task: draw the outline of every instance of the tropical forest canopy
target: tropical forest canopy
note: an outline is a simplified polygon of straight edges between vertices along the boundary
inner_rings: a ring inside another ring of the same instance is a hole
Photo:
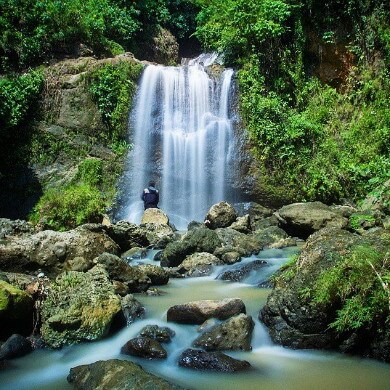
[[[389,73],[390,45],[389,2],[379,0],[170,0],[146,0],[142,1],[110,0],[0,0],[0,93],[0,136],[5,137],[15,134],[32,115],[34,103],[42,88],[42,74],[39,67],[62,55],[76,53],[82,43],[96,56],[110,56],[129,51],[142,58],[145,44],[162,28],[170,30],[182,47],[198,39],[204,50],[217,51],[223,55],[226,64],[237,69],[241,119],[251,138],[259,163],[263,188],[278,195],[280,188],[289,200],[321,200],[329,203],[344,198],[357,201],[370,192],[378,194],[390,175],[390,153]]]

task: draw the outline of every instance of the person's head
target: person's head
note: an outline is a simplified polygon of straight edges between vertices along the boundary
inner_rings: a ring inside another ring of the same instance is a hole
[[[151,187],[155,187],[155,181],[154,180],[150,180],[148,185]]]

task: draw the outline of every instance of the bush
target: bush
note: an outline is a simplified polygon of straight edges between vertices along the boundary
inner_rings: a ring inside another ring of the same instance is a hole
[[[86,184],[71,185],[62,189],[50,189],[43,195],[35,207],[30,219],[36,223],[40,222],[53,229],[62,231],[73,228],[81,224],[92,222],[100,222],[105,208],[105,203],[102,198],[99,190]]]

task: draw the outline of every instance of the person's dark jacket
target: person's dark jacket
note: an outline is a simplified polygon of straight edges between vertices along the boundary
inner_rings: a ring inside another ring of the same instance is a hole
[[[157,208],[157,207],[159,200],[159,193],[157,189],[153,187],[149,186],[149,187],[144,189],[142,194],[141,197],[144,202],[144,209],[153,208]]]

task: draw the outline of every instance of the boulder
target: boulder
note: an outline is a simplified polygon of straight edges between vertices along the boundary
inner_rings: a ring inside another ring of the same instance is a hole
[[[332,210],[332,208],[320,202],[308,202],[306,203],[296,203],[284,206],[275,214],[279,220],[280,225],[289,235],[305,239],[314,232],[326,227],[344,228],[348,225],[348,220],[338,213]]]
[[[95,264],[99,264],[103,266],[108,273],[110,279],[116,280],[125,283],[128,287],[130,292],[139,292],[146,291],[151,284],[150,278],[142,270],[137,267],[128,265],[125,261],[121,259],[117,256],[107,253],[103,253],[93,260]]]
[[[167,353],[166,351],[157,340],[146,337],[139,336],[128,341],[121,349],[121,353],[138,357],[150,359],[163,359],[167,358]]]
[[[179,390],[183,388],[172,384],[165,380],[143,370],[142,367],[132,362],[115,359],[104,361],[98,361],[94,363],[71,368],[70,373],[67,378],[68,382],[72,383],[77,389],[82,390],[92,389],[97,390],[132,390],[137,389],[160,390]]]
[[[121,299],[121,303],[122,313],[125,319],[127,325],[129,325],[134,322],[137,318],[141,318],[144,317],[145,313],[145,309],[140,302],[136,299],[134,297],[132,294],[128,294]]]
[[[121,303],[119,297],[114,294],[114,289],[108,278],[108,274],[102,266],[96,266],[85,273],[71,271],[60,275],[52,286],[47,297],[42,306],[42,322],[41,333],[44,340],[50,347],[57,348],[65,345],[100,339],[108,334],[115,320],[121,312]]]
[[[238,282],[243,280],[248,277],[251,273],[263,268],[263,267],[267,265],[267,262],[263,260],[256,260],[249,263],[241,265],[232,269],[225,271],[218,275],[218,279],[230,281],[234,282]]]
[[[235,230],[230,227],[222,229],[216,229],[215,231],[222,243],[222,245],[233,249],[239,252],[244,256],[249,256],[253,254],[257,254],[262,248],[262,243],[259,239],[259,237],[252,234],[246,234],[239,232]]]
[[[139,270],[143,273],[151,280],[151,284],[154,285],[164,285],[168,283],[170,277],[169,272],[165,269],[159,266],[155,265],[145,264],[147,265],[141,265],[133,267]]]
[[[144,211],[141,221],[141,225],[146,224],[169,225],[169,219],[167,215],[161,210],[157,208],[149,208]]]
[[[181,263],[187,256],[197,252],[204,252],[213,253],[217,247],[221,246],[221,241],[218,237],[216,232],[207,228],[198,228],[190,231],[184,235],[180,241],[173,242],[167,245],[163,252],[161,260],[161,265],[167,267],[175,267],[181,264]]]
[[[211,207],[206,215],[205,219],[205,223],[209,228],[214,229],[227,227],[231,225],[232,223],[236,221],[237,216],[236,212],[232,206],[226,202],[221,202],[216,204]]]
[[[262,230],[273,226],[279,226],[279,222],[278,218],[274,215],[270,216],[263,219],[259,219],[255,221],[251,221],[251,230],[255,232],[258,230]]]
[[[139,259],[146,258],[147,256],[147,250],[144,248],[136,247],[134,247],[130,249],[121,254],[121,259],[126,260],[124,261],[129,262],[134,259]]]
[[[241,217],[237,217],[236,221],[231,224],[230,227],[233,229],[245,234],[248,234],[251,230],[250,219],[249,214],[247,214]]]
[[[33,299],[29,294],[4,281],[0,281],[0,321],[1,325],[0,330],[0,339],[6,338],[16,331],[26,334],[32,331],[33,323]]]
[[[30,223],[23,220],[12,220],[5,218],[0,218],[0,239],[4,239],[8,236],[12,236],[28,234],[34,234],[35,230],[34,226]]]
[[[167,316],[168,321],[187,324],[201,324],[206,320],[213,317],[222,320],[229,318],[240,313],[245,313],[246,309],[242,300],[238,298],[226,298],[222,300],[209,300],[193,301],[185,304],[172,306],[168,309]]]
[[[149,325],[145,327],[140,331],[140,336],[145,337],[162,342],[167,343],[171,342],[172,337],[174,337],[175,333],[174,331],[167,327],[160,327],[157,325]]]
[[[200,335],[193,343],[193,346],[202,348],[207,351],[228,350],[241,350],[248,351],[252,349],[251,345],[251,341],[254,324],[252,317],[243,314],[239,314],[216,326]]]
[[[276,226],[271,226],[264,229],[255,231],[253,234],[257,241],[261,244],[262,248],[282,248],[288,246],[293,246],[297,242],[293,239],[289,238],[286,232],[282,229]]]
[[[144,231],[147,238],[151,246],[156,249],[162,249],[166,247],[169,243],[176,240],[177,236],[174,229],[170,225],[164,224],[147,223],[140,226],[140,228]]]
[[[215,256],[209,253],[205,252],[198,252],[186,257],[186,259],[180,264],[179,268],[179,272],[187,274],[187,276],[205,276],[211,274],[213,270],[213,266],[220,265],[224,264],[222,260]]]
[[[124,252],[128,250],[133,247],[145,247],[149,246],[149,241],[146,233],[144,229],[135,224],[130,223],[126,221],[118,221],[117,223],[106,227],[107,234],[119,245],[121,252]]]
[[[5,240],[0,247],[0,269],[4,271],[31,273],[39,269],[49,276],[55,276],[65,270],[71,268],[71,263],[77,257],[81,257],[86,261],[90,261],[101,253],[106,252],[117,254],[119,249],[115,242],[107,236],[100,225],[83,225],[75,229],[65,232],[58,232],[47,230],[32,235],[20,236],[13,236]]]
[[[348,228],[361,234],[367,230],[375,227],[376,226],[381,226],[382,224],[381,217],[379,213],[375,211],[368,210],[364,211],[360,211],[352,213],[349,218]]]
[[[23,356],[29,353],[33,350],[30,342],[24,337],[18,334],[14,334],[9,337],[6,341],[0,348],[0,360],[11,359]]]
[[[251,366],[249,362],[235,359],[231,357],[220,352],[209,352],[192,349],[187,349],[180,355],[178,363],[180,367],[190,368],[196,370],[209,371],[226,372],[228,373],[242,371],[250,369]]]
[[[307,241],[295,263],[283,269],[275,280],[275,287],[268,297],[266,305],[260,312],[259,317],[269,329],[270,336],[274,342],[293,348],[310,348],[331,349],[376,358],[390,362],[390,333],[386,319],[388,315],[388,298],[383,297],[383,288],[377,276],[385,271],[382,258],[386,258],[390,244],[390,232],[383,229],[360,236],[341,229],[325,228],[311,235]],[[353,310],[349,308],[349,323],[342,320],[346,328],[335,326],[335,322],[344,309],[344,316],[347,299]],[[382,297],[376,304],[372,304],[372,296]],[[316,292],[320,288],[326,291],[319,298]],[[371,310],[376,310],[375,316],[370,319]],[[361,290],[366,298],[362,301]],[[378,258],[375,264],[372,258]],[[349,292],[345,295],[346,287]],[[329,285],[331,290],[326,289]]]

